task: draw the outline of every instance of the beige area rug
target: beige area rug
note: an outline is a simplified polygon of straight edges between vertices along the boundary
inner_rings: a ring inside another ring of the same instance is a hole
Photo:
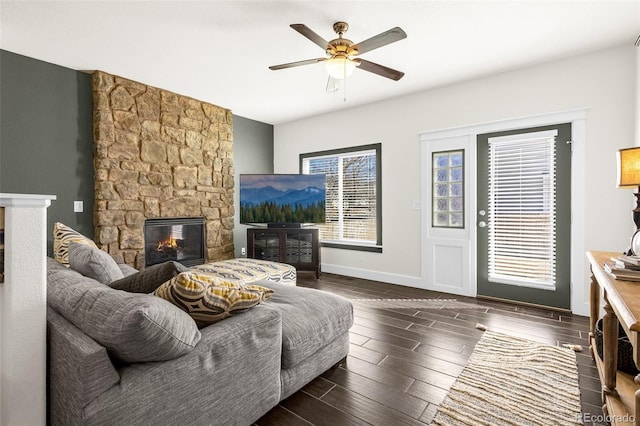
[[[379,308],[385,308],[389,309],[393,308],[404,309],[473,309],[487,310],[487,306],[482,306],[470,303],[461,302],[454,299],[382,299],[384,298],[372,299],[357,298],[350,300],[353,302],[366,304],[367,306]]]
[[[570,349],[547,345],[490,331],[486,331],[476,346],[467,364],[439,407],[431,425],[485,425],[489,426],[510,425],[582,425],[579,387],[575,353]]]

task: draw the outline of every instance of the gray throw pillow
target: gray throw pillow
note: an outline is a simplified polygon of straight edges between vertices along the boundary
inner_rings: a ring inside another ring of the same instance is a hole
[[[138,270],[134,268],[127,264],[122,263],[118,263],[118,266],[122,272],[124,276],[125,277],[126,277],[133,274],[138,272]]]
[[[95,247],[75,242],[70,242],[68,250],[70,267],[83,275],[105,284],[124,278],[124,275],[114,259],[106,252]]]
[[[152,293],[161,285],[182,272],[188,271],[187,267],[175,261],[169,261],[151,266],[142,271],[134,273],[116,281],[110,283],[109,286],[115,289],[136,293]]]
[[[201,339],[201,334],[195,322],[188,314],[164,300],[155,296],[144,294],[138,294],[115,290],[94,280],[84,277],[77,272],[61,267],[48,270],[47,302],[50,306],[90,337],[106,348],[110,355],[121,361],[127,363],[169,360],[183,355],[192,350]]]

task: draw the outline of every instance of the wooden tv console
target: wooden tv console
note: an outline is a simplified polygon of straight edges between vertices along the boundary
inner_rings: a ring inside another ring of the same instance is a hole
[[[311,228],[304,227],[300,228],[247,228],[247,258],[266,260],[290,264],[300,271],[315,271],[316,278],[320,278],[320,253],[319,232],[318,228]]]
[[[633,359],[637,367],[640,365],[640,283],[617,280],[605,272],[603,268],[603,263],[620,254],[608,252],[586,252],[591,266],[590,303],[590,335],[591,353],[595,361],[602,385],[603,410],[612,425],[630,424],[640,426],[640,417],[636,415],[640,410],[640,375],[635,377],[617,370],[618,332],[618,322],[622,326],[633,345]],[[595,328],[600,312],[600,298],[601,290],[603,290],[604,313],[603,322],[603,360],[599,357],[595,347]]]

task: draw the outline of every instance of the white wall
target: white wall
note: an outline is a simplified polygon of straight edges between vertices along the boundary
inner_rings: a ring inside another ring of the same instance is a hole
[[[274,172],[279,173],[298,172],[298,154],[333,148],[382,142],[383,254],[365,253],[334,249],[322,249],[323,270],[408,285],[420,280],[420,211],[411,209],[412,200],[420,200],[420,148],[417,136],[421,132],[587,107],[586,179],[582,186],[573,190],[585,192],[585,245],[588,250],[623,251],[633,230],[631,215],[633,200],[632,191],[615,189],[615,152],[620,148],[634,145],[636,113],[636,52],[633,45],[606,50],[430,90],[377,103],[278,125],[274,128]],[[587,269],[584,253],[572,253],[573,261],[583,262]]]

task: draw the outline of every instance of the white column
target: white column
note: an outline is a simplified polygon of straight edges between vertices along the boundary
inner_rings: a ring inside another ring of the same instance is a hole
[[[4,283],[0,283],[0,422],[2,426],[24,425],[44,425],[46,421],[46,209],[56,197],[47,195],[15,194],[0,194],[0,207],[5,207],[5,260]]]

